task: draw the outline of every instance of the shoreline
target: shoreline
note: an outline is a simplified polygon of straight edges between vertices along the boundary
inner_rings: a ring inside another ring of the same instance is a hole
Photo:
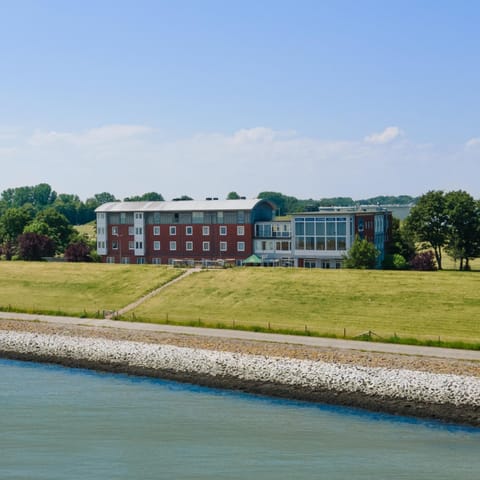
[[[115,338],[118,334],[87,327],[57,331],[30,322],[17,329],[12,329],[13,325],[0,329],[0,356],[4,358],[58,364],[70,367],[159,378],[274,397],[338,405],[397,415],[403,415],[458,424],[480,427],[480,377],[477,364],[470,366],[470,375],[450,373],[442,373],[381,366],[362,366],[372,362],[372,355],[368,353],[368,360],[354,361],[362,358],[362,352],[353,353],[353,358],[346,358],[343,351],[342,361],[327,362],[321,359],[313,359],[313,352],[303,351],[295,356],[290,351],[293,346],[285,346],[280,353],[268,345],[241,345],[237,342],[227,342],[229,348],[220,349],[207,338],[176,338],[177,343],[194,343],[191,347],[173,345],[172,339],[151,338],[150,344],[134,334],[131,339]],[[396,359],[392,355],[384,362],[396,366],[394,361],[411,363],[412,359]],[[335,352],[317,352],[317,356],[328,355],[335,357]],[[456,365],[455,370],[459,371],[463,366]],[[440,372],[445,367],[439,365]]]

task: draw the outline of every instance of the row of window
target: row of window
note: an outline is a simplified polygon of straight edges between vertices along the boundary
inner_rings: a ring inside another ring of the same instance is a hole
[[[128,235],[143,235],[143,227],[137,227],[129,226],[128,231]],[[237,231],[237,236],[241,236],[245,235],[245,227],[242,225],[237,225],[236,229]],[[219,227],[219,232],[220,236],[227,236],[227,226],[223,225]],[[185,226],[185,235],[189,236],[193,235],[193,226]],[[177,234],[177,226],[169,226],[169,233],[172,237]],[[206,236],[210,235],[210,226],[202,226],[202,234]],[[160,226],[153,226],[153,236],[160,236]],[[112,236],[118,236],[119,232],[118,230],[118,226],[112,226]],[[98,232],[99,234],[104,233],[104,228],[102,232],[99,226]]]
[[[215,212],[147,212],[144,214],[141,212],[131,213],[133,212],[109,213],[108,218],[108,223],[113,225],[118,224],[132,224],[134,219],[144,221],[148,224],[242,224],[249,223],[250,219],[250,212],[240,211],[226,212],[220,211]],[[105,213],[98,213],[98,219],[105,220]]]
[[[129,241],[128,249],[131,250],[139,249],[143,249],[143,241]],[[194,251],[194,241],[185,241],[185,251]],[[219,242],[219,248],[221,252],[226,252],[228,249],[228,243],[224,241]],[[211,246],[209,241],[203,241],[202,244],[202,251],[206,252],[210,251]],[[237,252],[245,252],[245,242],[239,241],[237,244]],[[169,241],[169,251],[177,251],[177,241]],[[153,241],[153,250],[158,252],[161,248],[161,244],[160,241]],[[119,242],[115,240],[112,243],[112,250],[119,250]],[[97,245],[99,249],[105,248],[105,241],[98,241]]]

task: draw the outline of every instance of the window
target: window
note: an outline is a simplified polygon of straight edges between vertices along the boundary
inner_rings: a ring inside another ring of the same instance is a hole
[[[245,223],[245,212],[243,211],[238,211],[237,214],[237,223],[241,224]]]
[[[129,250],[134,250],[134,241],[130,241],[129,240],[128,245]]]
[[[204,212],[192,212],[192,223],[199,224],[203,223],[204,221]]]
[[[135,230],[135,234],[138,235],[142,235],[143,233],[143,228],[141,227],[136,227]]]
[[[208,226],[203,226],[202,229],[202,233],[205,237],[206,236],[210,235],[210,227]]]
[[[219,231],[221,236],[226,236],[227,234],[227,227],[225,226],[220,226],[220,227]]]
[[[121,259],[121,263],[124,264],[129,264],[130,262],[130,258],[128,257],[122,257]]]
[[[135,249],[143,249],[143,243],[142,241],[139,241],[135,242]]]
[[[170,241],[170,251],[176,251],[176,241]]]
[[[155,241],[154,240],[153,245],[154,250],[158,251],[159,249],[160,251],[160,241]]]
[[[118,241],[114,240],[116,241],[112,241],[112,249],[117,250],[118,248]]]
[[[152,259],[152,264],[159,265],[157,264],[161,264],[161,258],[155,257],[153,258]]]
[[[112,229],[112,235],[118,235],[118,228],[117,226],[113,226]]]
[[[153,229],[153,235],[155,236],[159,236],[160,234],[160,226],[154,226]]]
[[[134,234],[134,228],[133,226],[129,226],[128,229],[128,235],[133,236]]]
[[[172,235],[176,235],[176,226],[170,226],[169,229],[169,234]]]
[[[113,257],[107,257],[106,262],[107,263],[115,263],[115,258]]]
[[[210,242],[208,241],[204,241],[202,247],[203,251],[210,251]]]
[[[237,242],[237,251],[240,252],[244,252],[245,250],[245,242],[241,241]]]
[[[240,236],[244,236],[245,232],[245,229],[243,225],[238,225],[237,228],[237,235]]]
[[[186,251],[192,251],[193,249],[193,242],[191,241],[187,241],[186,244]]]
[[[137,260],[137,262],[135,263],[140,264],[145,264],[145,258],[143,257],[138,257]]]
[[[223,252],[227,251],[227,242],[223,241],[221,242],[220,243],[220,251]]]
[[[143,219],[143,213],[139,212],[136,212],[135,215],[135,219],[141,219],[139,220]]]
[[[193,233],[193,227],[191,226],[186,226],[185,228],[185,232],[187,236],[191,236]]]

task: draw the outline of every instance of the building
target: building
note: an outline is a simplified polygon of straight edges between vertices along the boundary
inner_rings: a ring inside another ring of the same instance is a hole
[[[378,267],[384,259],[386,246],[391,236],[392,213],[380,207],[330,207],[322,208],[317,211],[294,214],[287,220],[264,222],[258,222],[255,226],[254,253],[261,258],[267,264],[291,265],[300,267],[313,268],[341,268],[342,261],[357,236],[372,242],[380,253],[378,260]]]
[[[356,236],[374,243],[380,254],[378,261],[380,266],[385,254],[385,248],[391,236],[391,212],[379,207],[333,207],[291,215],[287,218],[274,219],[275,205],[266,200],[254,199],[227,200],[223,201],[214,199],[201,201],[145,202],[113,202],[100,206],[97,210],[97,251],[103,261],[111,263],[150,263],[157,264],[229,262],[239,265],[252,254],[258,255],[263,265],[295,266],[309,268],[340,268],[343,258],[350,248]]]
[[[142,202],[115,202],[104,204],[96,209],[97,221],[97,251],[103,261],[110,263],[136,263],[171,264],[177,261],[188,262],[208,262],[220,260],[226,260],[239,264],[253,253],[253,232],[255,223],[273,220],[275,206],[267,200],[253,199],[225,200],[208,199],[204,201]]]

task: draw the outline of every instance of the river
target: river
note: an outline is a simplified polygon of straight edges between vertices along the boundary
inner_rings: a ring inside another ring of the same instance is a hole
[[[480,430],[385,415],[372,414],[350,409],[271,399],[151,379],[109,374],[24,362],[0,360],[0,479],[90,479],[254,479],[258,480],[299,479],[443,479],[454,480],[478,479],[480,470]]]

